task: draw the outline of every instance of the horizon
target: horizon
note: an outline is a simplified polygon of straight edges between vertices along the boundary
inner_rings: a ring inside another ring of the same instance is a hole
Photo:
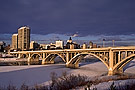
[[[100,36],[90,35],[82,37],[77,36],[75,37],[72,36],[73,43],[74,42],[76,42],[81,45],[84,43],[89,44],[90,40],[91,41],[99,46],[102,46],[103,44],[103,39],[105,39],[105,46],[112,46],[112,40],[115,40],[115,46],[134,46],[135,44],[135,35],[133,34],[131,35],[115,35],[111,36],[99,35]],[[71,36],[60,34],[50,34],[46,35],[36,34],[31,34],[31,41],[35,41],[39,43],[40,44],[46,44],[55,43],[55,41],[60,40],[64,41],[65,44],[66,42],[69,38]],[[12,34],[0,34],[1,38],[0,36],[0,41],[3,41],[7,43],[7,45],[10,44],[11,46],[11,42]]]

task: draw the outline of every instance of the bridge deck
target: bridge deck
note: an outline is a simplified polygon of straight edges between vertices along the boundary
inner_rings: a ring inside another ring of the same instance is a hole
[[[13,58],[0,58],[0,63],[4,63],[13,62],[22,62],[27,61],[27,59],[23,59]]]
[[[120,47],[111,47],[99,48],[85,49],[68,49],[54,50],[45,50],[31,51],[23,51],[13,52],[9,52],[13,54],[20,53],[39,53],[46,52],[47,53],[52,52],[50,53],[55,52],[53,53],[58,52],[79,52],[84,51],[82,52],[87,51],[109,51],[111,49],[112,50],[116,50],[117,52],[117,50],[121,51],[126,50],[135,50],[135,46],[125,46],[127,47],[122,46]]]

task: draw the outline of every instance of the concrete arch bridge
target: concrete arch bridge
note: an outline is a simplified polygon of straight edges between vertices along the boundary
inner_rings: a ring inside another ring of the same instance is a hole
[[[128,63],[135,58],[135,46],[129,46],[125,47],[112,47],[100,48],[84,49],[71,49],[55,50],[48,50],[32,51],[22,51],[14,52],[10,52],[10,54],[17,56],[19,58],[27,58],[28,64],[29,66],[33,60],[34,61],[36,58],[40,58],[41,61],[42,59],[42,64],[50,64],[54,63],[54,59],[58,56],[62,58],[62,60],[66,63],[66,67],[74,68],[78,68],[79,67],[79,63],[83,57],[89,54],[92,55],[100,60],[104,63],[108,70],[108,75],[112,75],[120,73],[123,73],[123,67]]]

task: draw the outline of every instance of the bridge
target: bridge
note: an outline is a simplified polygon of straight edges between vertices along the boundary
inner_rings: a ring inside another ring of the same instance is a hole
[[[14,55],[19,58],[27,58],[28,64],[29,65],[35,60],[42,60],[42,64],[52,64],[54,63],[54,59],[58,56],[66,63],[66,67],[73,68],[77,68],[79,67],[79,63],[83,57],[90,54],[91,55],[102,61],[103,65],[104,63],[108,70],[108,75],[111,75],[123,73],[123,67],[128,63],[135,58],[135,46],[129,46],[125,47],[110,47],[100,48],[84,49],[70,49],[54,50],[48,50],[32,51],[22,51],[14,52],[10,52],[10,54]]]

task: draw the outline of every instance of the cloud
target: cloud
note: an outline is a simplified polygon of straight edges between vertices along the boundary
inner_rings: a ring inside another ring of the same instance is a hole
[[[12,36],[12,34],[0,34],[0,40],[3,41],[7,40],[11,40]]]
[[[76,37],[80,35],[77,34],[73,34],[72,37]]]
[[[102,46],[102,42],[104,42],[101,40],[105,39],[105,42],[106,46],[112,46],[112,40],[115,40],[115,46],[120,46],[120,45],[124,46],[131,45],[135,45],[135,35],[133,34],[131,35],[115,35],[111,36],[101,35],[94,35],[82,36],[72,37],[73,41],[79,43],[79,44],[83,44],[84,42],[88,44],[89,44],[89,41],[93,41],[92,42]],[[45,35],[39,34],[31,34],[31,41],[36,41],[41,44],[43,43],[46,44],[51,43],[55,43],[56,40],[63,40],[66,44],[66,42],[69,38],[70,36],[62,34],[49,34]],[[11,40],[12,34],[0,34],[0,41],[3,41],[7,43],[7,44],[11,44]]]
[[[15,1],[7,0],[2,0],[0,4],[0,10],[1,14],[0,19],[0,26],[1,28],[0,33],[12,33],[17,31],[18,27],[25,25],[29,25],[31,28],[31,32],[34,34],[53,34],[51,33],[60,34],[68,34],[72,35],[77,32],[78,32],[79,36],[98,35],[120,35],[125,34],[129,35],[133,33],[135,33],[135,21],[134,23],[135,18],[135,14],[134,9],[135,11],[134,1],[128,1],[124,0],[120,1],[109,0],[84,0],[86,1],[80,0],[56,0],[58,1],[52,0],[13,0]]]
[[[105,41],[110,41],[115,40],[116,41],[120,41],[124,40],[121,36],[121,35],[108,36],[103,35],[98,39],[101,40],[105,39]],[[126,34],[125,37],[127,36]]]

